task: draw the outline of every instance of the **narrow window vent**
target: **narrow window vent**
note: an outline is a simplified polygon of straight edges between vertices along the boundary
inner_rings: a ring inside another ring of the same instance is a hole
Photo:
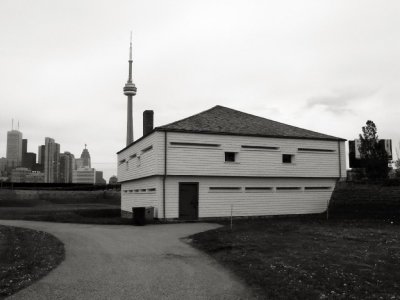
[[[136,158],[136,156],[138,155],[134,154],[130,156],[130,159]]]
[[[127,160],[123,159],[119,161],[119,165],[123,164],[123,163]]]
[[[248,191],[256,191],[260,192],[265,191],[272,191],[272,187],[245,187],[245,190]]]
[[[150,188],[146,190],[149,192],[155,192],[156,190],[156,188]]]
[[[324,149],[308,148],[298,148],[298,151],[313,152],[335,152],[335,150],[329,149]]]
[[[244,149],[248,149],[263,150],[278,150],[279,148],[280,147],[268,146],[259,146],[245,145],[240,146]]]
[[[321,186],[319,187],[305,187],[305,190],[330,190],[331,188],[332,187]]]
[[[170,145],[177,146],[197,147],[218,147],[221,145],[219,144],[215,144],[203,143],[199,143],[181,142],[170,142]]]
[[[209,187],[210,190],[217,191],[221,191],[225,190],[236,191],[241,190],[241,187]]]
[[[152,150],[153,146],[151,146],[153,145],[149,146],[143,149],[142,152],[143,153],[147,152],[148,151]]]
[[[302,188],[300,187],[277,187],[276,190],[299,190]]]

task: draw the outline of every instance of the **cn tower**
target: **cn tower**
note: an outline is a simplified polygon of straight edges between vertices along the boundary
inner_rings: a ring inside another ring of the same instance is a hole
[[[127,135],[126,144],[127,146],[133,142],[133,127],[132,106],[132,97],[136,95],[136,93],[137,89],[135,85],[132,81],[132,34],[131,32],[130,40],[130,44],[129,65],[129,76],[128,80],[123,89],[124,93],[128,98],[127,109]]]

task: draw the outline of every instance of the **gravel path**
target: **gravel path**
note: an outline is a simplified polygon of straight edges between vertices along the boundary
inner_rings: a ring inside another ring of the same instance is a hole
[[[218,225],[203,223],[184,224],[150,225],[143,227],[108,225],[90,225],[23,221],[5,220],[0,220],[0,224],[30,228],[49,232],[58,238],[65,244],[66,252],[66,259],[63,263],[44,278],[16,294],[8,299],[166,299],[251,299],[251,292],[239,280],[209,257],[180,240],[188,235],[218,227]]]

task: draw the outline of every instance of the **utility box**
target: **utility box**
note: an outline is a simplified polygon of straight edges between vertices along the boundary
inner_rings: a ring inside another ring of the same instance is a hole
[[[133,219],[134,226],[135,225],[142,226],[146,224],[146,208],[144,207],[132,207]]]
[[[142,226],[147,224],[145,223],[152,223],[154,219],[154,207],[132,207],[133,218],[133,222],[135,225]]]
[[[152,223],[154,219],[154,207],[150,206],[145,208],[145,218],[147,223]]]

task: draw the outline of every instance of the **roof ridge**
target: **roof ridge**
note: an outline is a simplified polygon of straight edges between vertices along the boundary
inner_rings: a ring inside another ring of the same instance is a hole
[[[233,111],[250,116],[266,120],[279,124],[286,126],[289,126],[298,129],[314,133],[321,134],[323,133],[321,133],[311,130],[285,123],[277,121],[267,118],[256,115],[241,111],[231,108],[219,105],[217,105],[213,108],[219,107]],[[322,134],[325,135],[329,136],[326,134]],[[330,136],[333,137],[335,136]]]
[[[206,133],[234,134],[264,136],[276,136],[290,138],[306,138],[315,139],[344,140],[331,135],[321,133],[311,130],[273,120],[260,116],[241,111],[220,105],[216,105],[213,107],[180,120],[161,126],[154,128],[154,130],[165,131],[174,131]]]

